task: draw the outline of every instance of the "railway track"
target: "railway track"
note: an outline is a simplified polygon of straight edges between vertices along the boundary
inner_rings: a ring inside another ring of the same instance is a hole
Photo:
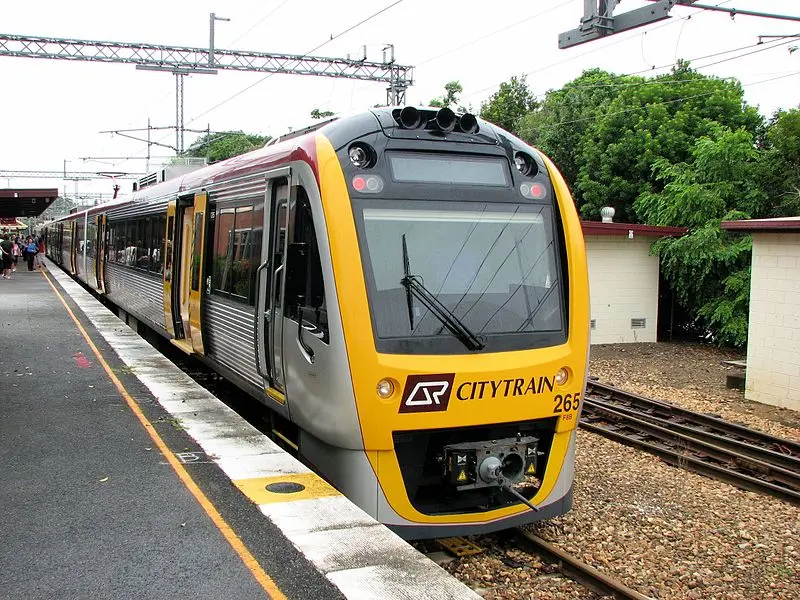
[[[589,381],[580,425],[586,429],[654,454],[671,464],[725,481],[743,489],[771,495],[800,506],[800,443],[772,436],[713,416],[697,413],[664,402],[635,395],[595,381]]]
[[[548,567],[537,567],[537,576],[547,577],[550,573],[557,571],[594,594],[590,597],[611,598],[618,600],[652,600],[651,598],[627,586],[620,581],[588,564],[535,534],[522,528],[515,528],[475,538],[469,537],[453,537],[414,543],[418,550],[426,554],[434,560],[441,560],[436,555],[442,552],[430,552],[431,544],[443,548],[448,555],[452,555],[456,560],[471,557],[479,558],[483,556],[497,559],[503,564],[512,568],[524,568],[525,562],[517,554],[513,558],[506,553],[511,547],[530,557],[539,557]],[[503,575],[494,575],[493,581],[502,581]],[[474,586],[476,582],[467,580],[466,584]]]
[[[603,597],[610,596],[618,600],[651,600],[649,596],[644,595],[582,561],[536,535],[521,529],[516,529],[515,533],[522,547],[555,562],[566,576]]]

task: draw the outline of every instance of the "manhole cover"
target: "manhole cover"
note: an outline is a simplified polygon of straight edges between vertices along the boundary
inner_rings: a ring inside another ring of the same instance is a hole
[[[299,492],[305,489],[305,486],[301,484],[292,482],[276,482],[265,486],[265,489],[270,492],[277,493],[294,493]]]

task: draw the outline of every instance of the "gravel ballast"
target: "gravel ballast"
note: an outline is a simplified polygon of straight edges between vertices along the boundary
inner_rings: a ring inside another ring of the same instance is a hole
[[[770,497],[746,491],[669,465],[648,454],[583,430],[578,433],[574,509],[567,515],[530,527],[539,535],[640,592],[658,599],[800,599],[800,508]],[[592,347],[591,372],[603,382],[637,393],[666,400],[693,410],[712,413],[789,439],[800,439],[800,419],[796,413],[746,402],[741,391],[726,389],[724,359],[736,358],[735,354],[695,345],[685,347],[678,344],[632,345]],[[489,600],[571,598],[596,598],[591,592],[562,577],[540,559],[517,550],[499,536],[471,538],[487,550],[486,554],[452,561],[443,566]]]

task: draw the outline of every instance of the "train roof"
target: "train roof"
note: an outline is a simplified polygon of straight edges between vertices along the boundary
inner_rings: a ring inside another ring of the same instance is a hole
[[[321,133],[327,136],[336,148],[359,137],[380,131],[392,138],[421,139],[427,120],[433,121],[440,112],[452,110],[432,107],[382,107],[325,120],[311,126],[299,129],[271,140],[262,148],[184,173],[168,180],[139,189],[131,195],[72,214],[63,219],[70,219],[80,214],[94,214],[125,207],[129,203],[147,203],[168,197],[178,196],[185,192],[207,188],[219,181],[242,177],[284,164],[293,158],[293,154]],[[501,142],[498,133],[513,137],[487,122],[467,115],[475,121],[475,130],[466,132],[459,131],[433,132],[430,138],[440,141],[444,139],[490,145],[497,145]],[[421,128],[404,128],[400,123],[401,111],[411,109],[419,114],[423,124]],[[465,115],[454,115],[453,119],[463,120]]]

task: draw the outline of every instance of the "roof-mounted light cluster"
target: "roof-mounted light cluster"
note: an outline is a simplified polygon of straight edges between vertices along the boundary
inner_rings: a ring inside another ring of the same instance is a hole
[[[448,108],[442,108],[436,111],[407,106],[393,112],[393,117],[401,128],[410,130],[422,128],[426,130],[447,133],[455,131],[470,134],[475,134],[480,130],[476,117],[468,113],[458,115]]]

